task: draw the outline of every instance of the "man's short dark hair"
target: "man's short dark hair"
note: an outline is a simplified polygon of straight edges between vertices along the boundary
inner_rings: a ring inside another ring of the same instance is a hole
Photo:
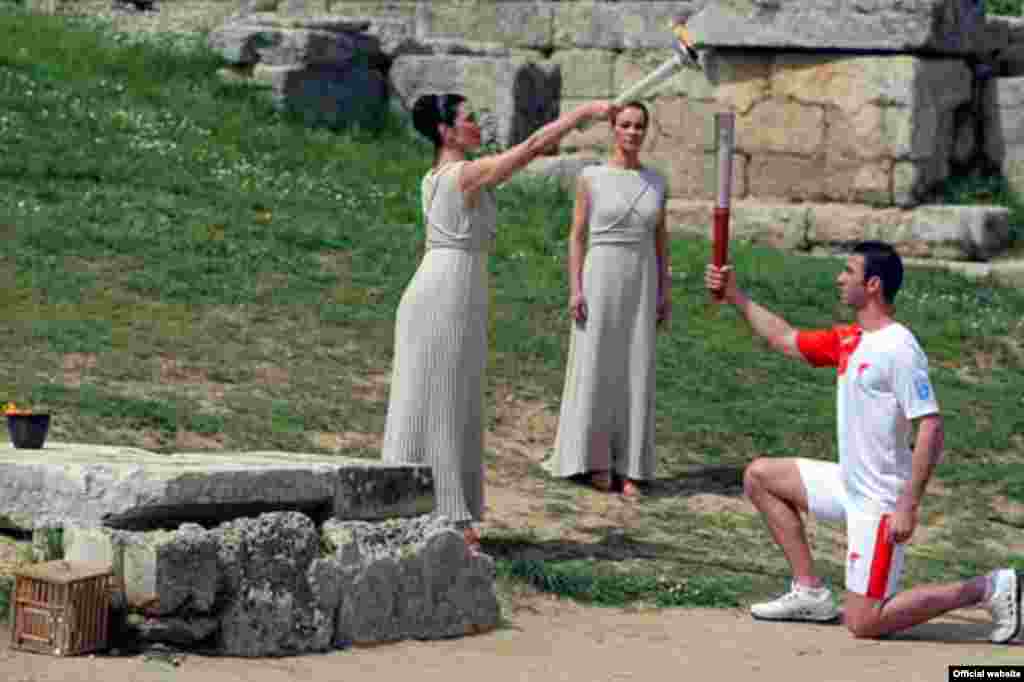
[[[883,297],[887,303],[892,304],[897,293],[901,286],[903,278],[903,267],[901,258],[894,248],[890,244],[880,241],[864,241],[857,244],[853,249],[853,253],[864,257],[864,281],[865,285],[872,277],[879,277],[882,285]]]

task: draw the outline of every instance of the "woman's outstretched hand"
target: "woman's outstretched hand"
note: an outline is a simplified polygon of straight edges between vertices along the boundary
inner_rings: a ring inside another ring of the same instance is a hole
[[[580,293],[570,295],[569,311],[573,320],[581,324],[585,322],[587,318],[587,304],[584,295]]]
[[[672,304],[671,297],[665,297],[663,296],[658,299],[656,310],[656,320],[658,325],[666,325],[670,322],[672,313]]]

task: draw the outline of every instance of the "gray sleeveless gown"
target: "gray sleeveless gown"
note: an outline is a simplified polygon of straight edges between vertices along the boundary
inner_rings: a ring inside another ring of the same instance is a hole
[[[397,312],[392,378],[382,457],[385,462],[427,464],[433,468],[437,512],[457,523],[483,518],[483,406],[484,374],[487,357],[488,293],[487,256],[495,238],[496,202],[489,190],[479,192],[474,206],[467,206],[456,183],[462,162],[445,165],[428,173],[422,183],[422,200],[426,226],[426,254],[402,296]]]
[[[594,471],[610,470],[634,480],[653,479],[655,467],[654,422],[656,310],[658,277],[655,248],[657,219],[666,197],[666,181],[652,169],[629,170],[606,166],[592,166],[584,171],[591,197],[588,246],[583,273],[583,289],[588,308],[588,318],[582,325],[573,322],[555,451],[544,467],[552,474],[561,478]]]

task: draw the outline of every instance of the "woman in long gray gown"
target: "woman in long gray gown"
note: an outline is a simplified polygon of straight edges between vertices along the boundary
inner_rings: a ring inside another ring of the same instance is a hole
[[[434,164],[422,181],[422,205],[426,231],[426,253],[402,297],[397,313],[391,386],[382,456],[384,462],[430,464],[434,475],[436,511],[462,527],[470,550],[479,552],[479,535],[472,523],[481,520],[484,506],[483,484],[484,372],[487,358],[488,290],[487,256],[496,235],[496,201],[491,191],[588,118],[607,118],[614,110],[609,102],[593,101],[559,117],[507,151],[470,160],[466,156],[481,145],[481,131],[474,112],[461,95],[424,95],[416,101],[413,111],[414,126],[436,146]]]
[[[558,477],[589,475],[592,486],[608,492],[619,479],[625,496],[638,496],[641,483],[655,476],[654,435],[655,355],[656,326],[671,317],[671,297],[665,212],[667,189],[663,176],[641,164],[639,156],[650,118],[645,106],[634,101],[624,106],[613,119],[614,151],[606,164],[587,168],[579,177],[569,248],[570,314],[574,320],[554,455],[545,464],[549,472]]]

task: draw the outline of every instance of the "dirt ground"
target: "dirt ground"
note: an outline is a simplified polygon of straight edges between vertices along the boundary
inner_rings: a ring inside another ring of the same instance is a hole
[[[1024,662],[1024,645],[997,646],[987,643],[988,615],[979,611],[964,611],[884,641],[853,640],[842,626],[759,622],[736,610],[679,610],[635,611],[589,607],[540,596],[510,616],[507,626],[490,633],[456,640],[399,643],[293,658],[254,660],[189,656],[173,659],[150,654],[127,657],[91,656],[75,658],[57,658],[9,649],[10,630],[0,628],[0,678],[6,682],[178,682],[297,682],[353,679],[474,681],[575,680],[590,682],[664,679],[681,675],[698,679],[745,680],[763,676],[789,682],[832,682],[878,680],[937,682],[947,680],[949,665],[979,664],[1004,665]]]
[[[517,594],[502,629],[473,637],[431,642],[404,642],[293,658],[252,660],[155,653],[127,656],[98,655],[63,659],[10,649],[10,630],[0,626],[0,682],[185,682],[287,682],[341,680],[360,675],[370,679],[510,682],[528,680],[578,680],[588,682],[664,679],[671,675],[696,673],[702,679],[747,680],[763,674],[781,681],[836,682],[881,679],[902,682],[947,680],[950,665],[981,664],[1024,664],[1024,645],[998,646],[986,642],[991,620],[983,610],[964,610],[882,641],[855,641],[841,625],[755,622],[744,610],[680,609],[641,610],[591,607],[545,595]],[[537,404],[499,398],[498,423],[488,437],[497,457],[488,467],[488,521],[482,529],[550,526],[559,522],[558,515],[545,510],[541,482],[528,474],[529,464],[539,462],[554,436],[555,416]],[[637,508],[617,495],[583,494],[571,522],[560,529],[570,539],[593,518],[627,526],[636,521]],[[754,514],[746,499],[708,493],[689,497],[687,503],[697,511]]]

